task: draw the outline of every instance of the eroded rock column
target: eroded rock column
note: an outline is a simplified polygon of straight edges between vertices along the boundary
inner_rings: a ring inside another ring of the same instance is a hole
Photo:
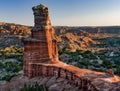
[[[30,65],[33,63],[57,63],[58,61],[58,55],[57,44],[56,40],[54,36],[54,30],[51,24],[50,18],[49,16],[49,12],[47,7],[41,4],[37,6],[35,6],[32,8],[34,15],[34,26],[32,30],[31,31],[31,35],[32,33],[31,37],[24,40],[24,46],[25,50],[24,55],[24,75],[27,76],[29,75],[27,74],[30,74],[32,70],[35,70],[31,68],[34,67]]]

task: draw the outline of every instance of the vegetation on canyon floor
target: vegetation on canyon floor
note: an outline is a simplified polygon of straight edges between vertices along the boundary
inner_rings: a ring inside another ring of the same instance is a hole
[[[29,85],[27,85],[25,83],[24,87],[20,90],[23,91],[48,91],[47,87],[43,86],[45,85],[40,85],[37,83]]]
[[[21,70],[22,70],[23,66],[23,50],[25,49],[16,47],[12,46],[9,46],[11,47],[1,48],[0,51],[1,51],[0,56],[0,74],[1,72],[0,76],[0,80],[4,80],[8,81],[14,76],[18,75]]]
[[[59,52],[60,56],[59,55],[60,60],[61,60],[67,63],[68,64],[74,65],[80,68],[84,68],[91,69],[96,71],[107,72],[109,68],[110,69],[114,69],[112,70],[116,73],[114,74],[120,75],[120,64],[119,60],[117,60],[118,58],[114,56],[105,55],[105,52],[106,52],[107,55],[107,51],[96,52],[94,52],[94,53],[88,50],[87,51],[79,50],[74,51],[76,52],[72,52],[65,50],[64,51],[60,52],[62,51]]]

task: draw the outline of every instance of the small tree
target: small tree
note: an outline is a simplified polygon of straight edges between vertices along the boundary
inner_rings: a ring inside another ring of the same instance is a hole
[[[4,67],[3,66],[3,63],[1,61],[0,63],[0,68]]]
[[[102,64],[103,66],[108,68],[112,68],[112,62],[108,60],[103,60]]]

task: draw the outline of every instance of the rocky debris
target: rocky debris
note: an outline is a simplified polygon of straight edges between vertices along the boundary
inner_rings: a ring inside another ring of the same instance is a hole
[[[38,77],[31,79],[30,80],[25,77],[24,77],[21,75],[13,78],[12,79],[11,81],[4,84],[5,85],[1,84],[0,85],[0,91],[20,91],[21,88],[23,88],[24,84],[28,84],[26,85],[31,84],[35,84],[37,82],[39,85],[43,85],[47,87],[48,89],[48,91],[80,91],[80,90],[75,88],[77,88],[75,85],[70,83],[69,80],[63,79],[64,78],[49,77],[42,77],[44,76]]]
[[[64,53],[60,55],[59,58],[62,59],[63,62],[68,62],[66,61],[71,59],[70,56],[70,55]]]
[[[108,72],[109,75],[114,76],[114,71],[111,69],[109,69]]]

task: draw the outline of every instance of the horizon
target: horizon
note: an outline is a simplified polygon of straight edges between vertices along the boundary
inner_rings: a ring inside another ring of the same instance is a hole
[[[89,26],[84,25],[82,26],[76,25],[78,26],[66,25],[51,25],[54,27],[120,27],[120,25],[109,25],[103,26],[105,25],[101,26],[91,26],[93,25]],[[22,24],[11,22],[0,22],[0,23],[4,23],[13,24],[26,26],[31,27],[35,26],[33,25],[28,25]]]
[[[22,0],[18,1],[14,0],[11,1],[7,0],[3,0],[5,1],[0,1],[0,9],[1,13],[0,18],[0,22],[14,23],[23,25],[32,26],[34,25],[34,19],[32,9],[32,7],[37,5],[41,3],[45,5],[49,8],[51,20],[53,26],[75,26],[85,27],[83,26],[92,27],[109,26],[120,26],[120,10],[119,12],[120,5],[120,1],[116,0],[105,0],[107,1],[102,0],[98,1],[99,0],[88,1],[90,0],[85,0],[75,1],[71,0],[71,2],[70,2],[67,0],[66,1],[62,0],[58,1],[54,0],[49,1],[39,0]]]

